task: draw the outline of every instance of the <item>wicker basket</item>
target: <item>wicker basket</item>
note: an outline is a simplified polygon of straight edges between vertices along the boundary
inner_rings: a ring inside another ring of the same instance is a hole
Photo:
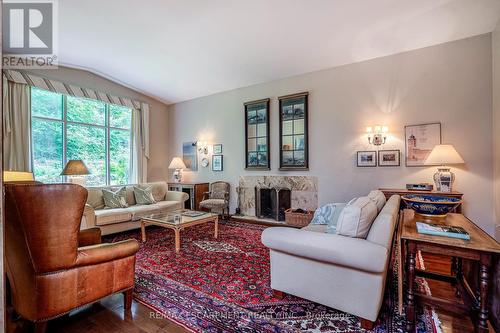
[[[299,227],[301,228],[306,226],[310,223],[313,218],[314,214],[314,211],[295,212],[290,208],[286,210],[285,211],[285,220],[286,224],[295,227]]]

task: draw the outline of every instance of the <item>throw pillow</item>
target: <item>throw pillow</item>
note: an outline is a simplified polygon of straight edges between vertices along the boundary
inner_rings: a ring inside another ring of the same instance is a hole
[[[352,202],[348,203],[340,214],[337,226],[337,234],[357,238],[366,238],[372,224],[377,215],[377,207],[373,201],[367,197],[361,197]]]
[[[342,211],[345,207],[348,204],[344,203],[337,203],[339,204],[335,204],[335,208],[332,216],[328,224],[326,233],[336,234],[337,232],[337,228],[338,220]]]
[[[335,203],[331,203],[323,206],[319,208],[315,211],[314,216],[310,224],[315,225],[327,225],[330,221],[335,209]]]
[[[108,208],[127,208],[128,206],[126,199],[126,187],[122,187],[114,191],[107,189],[102,189],[103,196],[105,205]]]
[[[133,185],[133,190],[135,199],[137,204],[142,205],[147,205],[156,203],[152,193],[152,187],[142,188],[134,186]]]
[[[373,190],[375,191],[371,191],[368,195],[368,198],[372,199],[375,203],[377,207],[378,212],[380,212],[384,206],[386,202],[386,199],[384,194],[379,190]]]

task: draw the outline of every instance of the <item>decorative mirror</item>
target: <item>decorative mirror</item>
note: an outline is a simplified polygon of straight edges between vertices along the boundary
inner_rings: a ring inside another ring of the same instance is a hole
[[[256,101],[248,102],[244,104],[245,108],[245,135],[246,169],[251,170],[270,170],[270,158],[269,154],[270,150],[269,133],[269,98]]]
[[[308,92],[279,97],[279,112],[280,134],[279,138],[280,148],[280,170],[308,170]]]

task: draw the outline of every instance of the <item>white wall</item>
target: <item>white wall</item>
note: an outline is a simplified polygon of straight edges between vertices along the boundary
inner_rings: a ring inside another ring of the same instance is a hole
[[[457,176],[456,189],[465,193],[465,213],[490,234],[494,234],[493,211],[492,115],[492,75],[491,34],[480,36],[404,53],[221,93],[169,106],[169,158],[182,155],[182,141],[201,140],[223,144],[224,172],[213,172],[200,166],[198,172],[185,172],[185,181],[212,181],[221,179],[229,181],[236,187],[240,175],[280,174],[293,175],[313,175],[318,177],[320,203],[346,201],[355,196],[363,195],[371,189],[381,187],[402,187],[411,182],[431,182],[435,168],[424,167],[408,168],[404,166],[392,168],[357,168],[355,162],[356,150],[372,150],[365,137],[364,130],[367,125],[385,124],[390,127],[390,137],[383,149],[400,149],[404,155],[404,125],[441,121],[443,141],[454,145],[466,161],[466,165],[454,169]],[[278,96],[309,90],[309,108],[310,172],[278,172]],[[244,129],[243,102],[271,97],[271,172],[244,171]],[[235,206],[235,196],[233,191],[232,210]]]
[[[150,114],[150,159],[148,165],[148,177],[149,181],[164,180],[168,177],[167,161],[168,157],[167,134],[168,119],[167,112],[167,105],[140,93],[134,90],[84,70],[77,69],[60,66],[58,69],[30,70],[33,73],[45,77],[67,83],[71,83],[78,86],[96,89],[101,91],[119,96],[135,99],[149,103],[151,105]]]

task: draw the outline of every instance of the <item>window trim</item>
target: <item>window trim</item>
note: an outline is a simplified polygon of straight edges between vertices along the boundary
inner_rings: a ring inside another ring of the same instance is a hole
[[[91,100],[104,104],[105,120],[105,125],[87,123],[76,121],[72,121],[67,119],[68,111],[67,94],[54,93],[60,95],[61,95],[63,100],[61,104],[62,110],[62,115],[61,119],[41,116],[33,115],[32,102],[30,106],[31,123],[35,119],[45,121],[56,122],[62,124],[62,161],[63,169],[67,162],[67,133],[68,125],[74,125],[91,127],[104,129],[106,138],[105,143],[105,165],[106,169],[105,174],[105,178],[106,184],[94,185],[97,186],[104,186],[123,185],[128,184],[128,179],[125,184],[111,184],[111,171],[110,165],[111,161],[110,150],[110,144],[111,130],[116,130],[124,132],[129,132],[130,146],[129,150],[130,157],[133,151],[132,142],[132,123],[130,123],[130,128],[128,129],[120,127],[111,126],[111,114],[110,109],[111,103],[107,103],[102,101],[91,99],[74,96],[71,97]],[[33,133],[31,130],[31,150],[34,151],[34,146]],[[59,176],[62,182],[67,182],[67,176]],[[130,116],[132,121],[132,109],[128,108],[130,111]],[[36,167],[33,160],[33,168],[35,172]],[[129,173],[131,168],[130,167],[131,159],[129,159]],[[42,90],[44,89],[37,88],[36,89]],[[30,90],[30,97],[32,96]],[[122,107],[127,107],[119,105]]]

